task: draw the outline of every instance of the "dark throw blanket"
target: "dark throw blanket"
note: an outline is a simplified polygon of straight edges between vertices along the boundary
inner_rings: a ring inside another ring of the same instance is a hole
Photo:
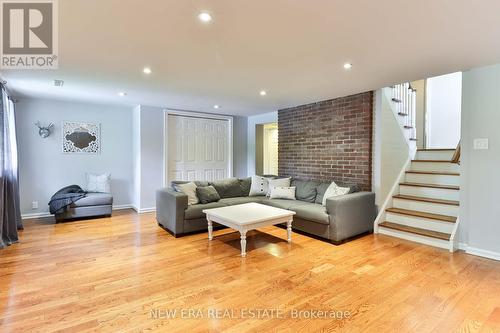
[[[49,209],[51,214],[56,214],[64,210],[68,206],[80,199],[86,196],[87,192],[83,190],[80,186],[76,185],[72,185],[65,187],[55,193],[51,198],[49,205]]]

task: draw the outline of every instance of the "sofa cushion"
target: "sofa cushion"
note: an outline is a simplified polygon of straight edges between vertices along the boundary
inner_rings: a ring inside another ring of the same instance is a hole
[[[220,196],[216,190],[213,186],[209,186],[201,187],[201,186],[196,188],[196,194],[200,202],[200,203],[204,204],[212,202],[216,202],[220,200]]]
[[[184,214],[186,220],[194,219],[205,218],[205,214],[202,212],[204,209],[217,208],[226,206],[227,205],[223,203],[219,201],[220,202],[215,202],[204,204],[198,204],[189,206],[185,211]]]
[[[112,205],[113,201],[113,197],[111,194],[107,193],[87,193],[87,195],[71,204],[71,208],[78,207],[97,206],[106,205]]]
[[[236,178],[229,178],[227,179],[210,182],[209,186],[210,185],[212,185],[217,191],[221,199],[224,198],[238,197],[241,196],[241,189],[239,180]]]
[[[302,219],[316,222],[328,225],[329,223],[329,216],[326,211],[325,207],[320,204],[312,203],[302,203],[301,205],[297,205],[289,209],[296,212],[295,216]]]
[[[247,177],[249,178],[245,178],[239,179],[239,180],[241,191],[241,196],[244,197],[248,197],[249,195],[250,190],[251,186],[251,177]]]
[[[304,202],[296,201],[297,200],[279,199],[273,199],[263,198],[263,199],[260,203],[271,206],[284,209],[292,209],[294,206],[304,204]]]
[[[322,202],[324,194],[329,186],[330,186],[330,183],[321,183],[317,186],[316,190],[317,190],[316,200],[315,198],[315,203],[320,204],[322,204]]]
[[[221,199],[220,202],[223,203],[228,206],[236,205],[254,202],[260,203],[263,198],[261,197],[250,197],[246,196],[248,197],[238,197]]]
[[[302,201],[314,203],[317,195],[317,186],[321,183],[317,181],[309,181],[303,180],[293,179],[290,186],[296,186],[296,199]]]

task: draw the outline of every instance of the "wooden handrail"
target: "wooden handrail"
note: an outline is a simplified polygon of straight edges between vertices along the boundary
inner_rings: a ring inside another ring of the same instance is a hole
[[[453,163],[460,164],[460,159],[461,151],[460,140],[456,148],[454,154],[451,161]]]

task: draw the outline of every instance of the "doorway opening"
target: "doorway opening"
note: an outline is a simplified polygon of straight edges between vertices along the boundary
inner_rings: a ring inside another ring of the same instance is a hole
[[[425,100],[425,148],[455,148],[460,140],[461,130],[461,110],[462,88],[462,72],[458,72],[426,79]]]
[[[260,124],[256,125],[256,174],[261,175],[278,175],[278,123],[268,123],[266,124]]]

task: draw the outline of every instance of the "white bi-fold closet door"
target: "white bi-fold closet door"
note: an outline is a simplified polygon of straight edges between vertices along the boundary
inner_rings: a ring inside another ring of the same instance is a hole
[[[170,114],[168,114],[167,125],[167,177],[168,182],[175,180],[205,180],[210,181],[223,179],[231,176],[229,151],[230,147],[230,128],[229,120],[225,119],[216,119]]]

